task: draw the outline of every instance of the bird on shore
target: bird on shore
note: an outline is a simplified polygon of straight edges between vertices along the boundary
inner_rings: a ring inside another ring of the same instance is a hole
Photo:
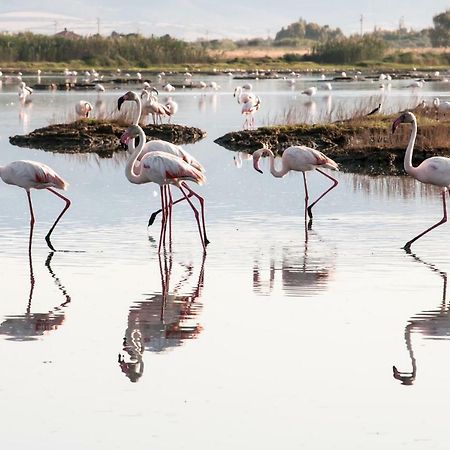
[[[169,97],[165,103],[165,106],[167,111],[166,113],[168,117],[168,123],[171,123],[171,118],[177,113],[178,109],[178,103],[173,100],[172,97]]]
[[[93,109],[93,108],[92,104],[84,100],[80,100],[75,106],[75,111],[78,117],[83,118],[88,118]]]
[[[274,177],[281,178],[291,171],[302,172],[304,182],[305,196],[305,222],[307,213],[311,221],[313,217],[312,210],[313,206],[320,200],[330,191],[337,186],[338,180],[324,172],[321,168],[326,168],[334,170],[339,170],[336,162],[319,151],[305,146],[292,146],[285,149],[282,154],[281,161],[282,166],[280,171],[275,168],[275,157],[272,151],[265,147],[258,150],[253,153],[253,166],[258,172],[263,173],[259,167],[259,161],[262,156],[269,156],[270,160],[270,172]],[[306,172],[315,170],[331,180],[334,184],[324,192],[309,206],[309,197],[307,185]]]
[[[379,103],[378,106],[368,113],[367,116],[368,116],[380,113],[382,108],[382,103]]]
[[[138,164],[138,160],[142,151],[142,146],[138,145],[129,158],[126,166],[125,173],[128,180],[134,184],[142,184],[150,182],[157,183],[160,187],[162,220],[158,252],[160,252],[165,242],[167,224],[169,223],[169,238],[170,240],[171,228],[170,223],[173,203],[170,191],[168,188],[171,185],[178,187],[184,198],[189,204],[193,211],[196,220],[201,241],[204,251],[206,251],[207,240],[203,221],[203,231],[199,218],[200,214],[190,199],[185,190],[187,181],[192,181],[200,185],[204,184],[206,179],[202,172],[201,172],[178,157],[164,152],[156,151],[149,152],[143,156]],[[141,133],[139,125],[131,125],[122,135],[120,140],[123,144],[128,145],[129,140],[135,138],[135,132]]]
[[[45,237],[46,243],[51,250],[55,251],[50,239],[51,234],[59,221],[71,204],[70,200],[52,188],[66,190],[68,186],[67,182],[52,169],[48,166],[42,163],[28,160],[19,160],[0,167],[0,177],[5,183],[23,188],[27,192],[30,214],[30,229],[29,250],[31,253],[31,245],[35,219],[32,203],[31,194],[31,189],[46,189],[66,202],[66,205],[53,224]]]
[[[259,97],[255,97],[254,99],[251,99],[244,103],[243,102],[241,113],[245,116],[245,120],[243,126],[244,129],[250,129],[255,127],[255,121],[254,114],[259,110],[261,106],[261,102]]]
[[[418,239],[424,235],[447,221],[447,216],[446,197],[450,183],[450,158],[437,156],[426,159],[417,167],[412,166],[412,158],[417,132],[417,120],[413,113],[408,111],[401,114],[393,123],[392,128],[393,133],[401,123],[407,123],[412,125],[411,132],[404,159],[404,167],[406,172],[414,178],[422,183],[429,184],[440,187],[442,191],[443,215],[441,220],[407,242],[403,248],[408,252],[412,244]]]

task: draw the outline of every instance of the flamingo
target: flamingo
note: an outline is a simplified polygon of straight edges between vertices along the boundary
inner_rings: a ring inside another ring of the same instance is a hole
[[[105,89],[103,85],[99,83],[98,83],[95,85],[95,89],[98,93],[105,92]]]
[[[146,111],[149,111],[148,114],[152,114],[154,124],[157,124],[159,118],[160,123],[162,124],[162,116],[170,115],[170,111],[168,107],[158,102],[157,98],[152,92],[159,92],[153,88],[151,92],[144,89],[142,92],[141,97],[144,101],[144,107]]]
[[[239,86],[235,88],[233,95],[236,99],[238,103],[239,104],[246,103],[250,101],[251,100],[255,100],[256,98],[255,94],[252,92],[250,92],[251,88],[251,84],[247,84],[243,86]],[[244,89],[244,86],[250,86],[250,89]]]
[[[81,117],[88,118],[90,114],[93,109],[93,106],[88,102],[84,100],[80,100],[75,106],[75,110],[78,117]]]
[[[177,113],[178,109],[178,103],[173,100],[172,97],[169,97],[165,104],[165,106],[167,110],[168,119],[168,123],[172,122],[171,121],[171,117]]]
[[[188,202],[192,209],[196,220],[201,241],[204,251],[206,251],[206,235],[203,221],[203,235],[199,219],[199,213],[189,198],[184,189],[186,186],[186,181],[192,181],[200,185],[204,184],[206,179],[202,172],[201,172],[178,157],[164,152],[154,151],[143,156],[139,164],[136,164],[142,151],[142,147],[140,144],[130,156],[126,165],[125,174],[128,180],[134,184],[141,184],[152,182],[159,184],[160,188],[162,212],[163,216],[161,227],[160,237],[158,251],[160,253],[165,237],[167,223],[171,217],[171,209],[173,204],[170,191],[165,188],[172,184],[179,188],[183,196]],[[129,140],[135,138],[136,129],[141,134],[141,128],[137,125],[131,125],[122,135],[120,140],[123,144],[128,145]]]
[[[48,166],[39,162],[24,160],[18,160],[10,163],[4,166],[0,166],[0,177],[5,183],[24,188],[27,193],[30,212],[30,229],[29,252],[31,252],[31,245],[35,219],[34,215],[30,189],[46,189],[66,202],[66,205],[53,224],[45,238],[48,247],[53,251],[55,251],[50,239],[51,234],[59,221],[71,204],[70,200],[61,194],[51,188],[66,190],[68,186],[67,182]]]
[[[450,158],[437,156],[426,159],[417,167],[413,167],[412,162],[412,156],[417,133],[417,121],[415,115],[408,111],[400,115],[393,123],[392,128],[393,133],[401,123],[408,123],[412,124],[412,128],[404,159],[404,167],[406,172],[414,178],[423,183],[435,185],[442,188],[443,216],[441,220],[418,235],[406,243],[403,248],[408,252],[412,244],[418,239],[430,231],[447,221],[446,194],[450,185]]]
[[[301,94],[305,94],[311,97],[315,95],[317,91],[317,88],[313,86],[314,87],[310,87],[301,92]]]
[[[253,153],[253,166],[258,172],[263,173],[259,168],[259,160],[261,156],[268,155],[270,158],[270,172],[274,177],[281,178],[291,171],[297,171],[302,172],[303,176],[305,192],[305,221],[306,219],[306,212],[312,221],[312,207],[330,191],[337,186],[338,180],[321,170],[321,168],[328,168],[334,170],[339,170],[336,162],[319,151],[305,146],[292,146],[285,149],[282,154],[282,167],[280,171],[275,168],[275,157],[272,151],[265,147],[258,150]],[[309,197],[305,172],[315,170],[323,175],[333,181],[333,185],[320,195],[312,204],[308,206]]]
[[[260,108],[261,104],[259,97],[255,97],[254,99],[251,99],[244,103],[243,102],[241,113],[245,116],[245,120],[243,126],[244,129],[249,129],[255,126],[255,122],[254,115]]]
[[[18,91],[18,95],[20,100],[24,101],[33,93],[33,89],[26,85],[26,83],[22,81],[19,85]]]

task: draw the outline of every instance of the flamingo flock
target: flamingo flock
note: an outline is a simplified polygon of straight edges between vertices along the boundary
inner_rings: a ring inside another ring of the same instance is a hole
[[[128,149],[128,158],[125,171],[126,177],[131,184],[155,183],[159,186],[161,207],[150,215],[148,226],[152,225],[157,215],[162,214],[158,253],[166,249],[168,236],[170,246],[172,239],[172,225],[173,205],[186,201],[192,210],[197,227],[201,246],[205,253],[209,241],[206,230],[205,199],[192,188],[189,183],[201,186],[206,183],[205,167],[182,147],[163,140],[148,140],[140,123],[151,114],[154,124],[162,123],[162,117],[167,115],[169,122],[178,110],[178,105],[170,96],[164,104],[159,102],[157,89],[144,82],[142,94],[130,90],[117,99],[118,111],[126,101],[136,104],[131,124],[120,137],[120,143]],[[313,148],[297,145],[283,149],[281,159],[281,167],[277,170],[274,152],[266,145],[252,153],[253,168],[261,174],[260,159],[265,156],[269,157],[271,174],[277,178],[282,178],[290,172],[301,172],[303,176],[305,225],[309,217],[308,228],[312,225],[313,214],[312,209],[323,197],[338,186],[338,180],[327,173],[324,169],[339,171],[338,164],[323,153]],[[45,239],[49,248],[55,251],[50,238],[56,226],[71,204],[69,199],[56,190],[67,190],[68,183],[50,167],[40,162],[23,160],[0,166],[0,177],[5,183],[23,188],[27,193],[30,215],[30,252],[35,218],[31,196],[31,189],[47,190],[64,201],[65,205],[46,235]],[[410,251],[411,245],[423,236],[447,221],[447,209],[446,198],[450,182],[450,158],[440,157],[429,158],[417,167],[412,166],[412,157],[417,131],[417,120],[412,112],[406,111],[393,122],[392,129],[393,133],[402,123],[411,125],[411,132],[404,160],[405,171],[418,181],[441,188],[443,215],[442,219],[405,243],[404,249]],[[248,83],[235,88],[233,95],[242,107],[242,113],[245,117],[244,129],[255,128],[254,114],[261,106],[260,97],[253,92],[253,86]],[[333,183],[310,204],[306,173],[315,171]],[[77,117],[88,118],[94,107],[87,101],[81,100],[74,106]],[[437,115],[450,111],[450,104],[435,97],[433,104]],[[19,85],[19,96],[23,101],[34,91],[21,81]],[[317,88],[313,86],[300,92],[310,97],[316,94]],[[172,196],[171,187],[176,187],[181,196],[175,201]],[[380,113],[382,106],[380,102],[368,115]],[[100,94],[106,90],[98,82],[94,88]],[[243,163],[236,161],[238,168]]]

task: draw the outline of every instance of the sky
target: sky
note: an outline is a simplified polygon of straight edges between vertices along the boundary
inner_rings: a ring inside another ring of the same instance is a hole
[[[223,2],[202,0],[105,0],[76,0],[66,1],[44,0],[23,0],[16,2],[9,0],[0,0],[0,32],[31,31],[37,33],[52,34],[65,28],[84,35],[98,33],[108,35],[113,31],[124,33],[138,32],[145,36],[169,34],[174,37],[190,40],[202,38],[211,39],[235,39],[257,37],[274,37],[277,31],[300,18],[323,25],[328,25],[333,28],[339,27],[345,34],[360,33],[361,19],[364,32],[372,31],[374,27],[392,30],[398,28],[401,20],[406,27],[418,30],[432,26],[432,17],[450,8],[450,0],[267,0],[227,0]]]

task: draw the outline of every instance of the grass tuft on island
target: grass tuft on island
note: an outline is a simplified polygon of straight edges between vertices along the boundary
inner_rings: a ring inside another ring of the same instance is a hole
[[[122,150],[119,139],[127,127],[124,123],[92,119],[82,119],[70,123],[56,124],[37,129],[26,135],[17,135],[9,138],[10,143],[22,147],[35,148],[58,153],[96,153],[101,157],[110,158],[114,152]],[[205,137],[207,133],[199,128],[173,124],[159,124],[142,126],[148,140],[161,139],[177,144],[192,143]]]
[[[392,123],[398,115],[380,115],[362,116],[332,123],[311,125],[305,124],[260,127],[254,130],[247,130],[228,133],[213,142],[230,150],[251,153],[265,145],[280,155],[285,148],[294,145],[305,145],[320,150],[340,164],[341,171],[380,175],[404,175],[403,161],[412,126],[404,124],[392,133]],[[450,120],[436,119],[434,109],[424,107],[423,111],[415,111],[418,122],[418,131],[413,158],[413,164],[417,165],[425,159],[432,156],[450,156]]]

